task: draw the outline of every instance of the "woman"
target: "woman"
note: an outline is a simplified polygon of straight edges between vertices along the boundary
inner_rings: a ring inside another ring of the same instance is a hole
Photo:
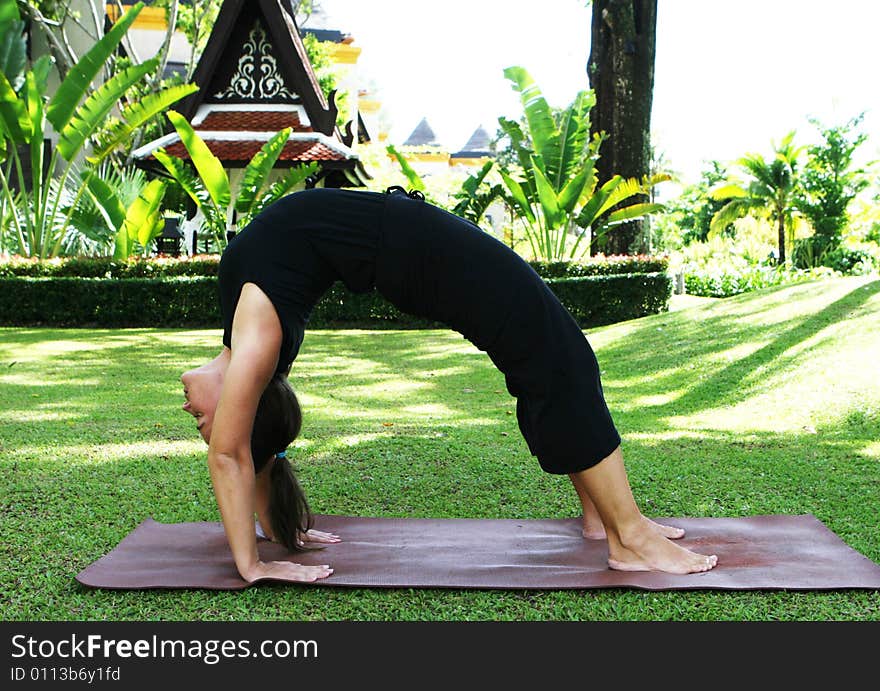
[[[377,291],[403,312],[445,323],[485,351],[505,377],[508,391],[517,398],[517,420],[529,448],[546,472],[569,475],[583,507],[583,537],[608,540],[610,569],[692,573],[713,569],[718,558],[694,553],[673,543],[684,531],[655,523],[642,515],[633,499],[624,466],[619,437],[604,401],[596,358],[580,328],[539,276],[516,253],[474,225],[425,202],[422,195],[394,187],[384,194],[332,189],[313,189],[287,196],[263,212],[229,244],[221,260],[219,274],[224,350],[210,364],[182,375],[187,402],[183,408],[195,416],[200,433],[209,445],[208,461],[218,505],[235,562],[242,578],[311,581],[331,575],[329,566],[305,566],[287,562],[261,563],[256,552],[254,513],[267,536],[295,549],[306,543],[339,542],[338,536],[310,530],[307,505],[282,453],[299,432],[300,410],[284,378],[299,350],[311,310],[323,293],[338,279],[354,292]]]

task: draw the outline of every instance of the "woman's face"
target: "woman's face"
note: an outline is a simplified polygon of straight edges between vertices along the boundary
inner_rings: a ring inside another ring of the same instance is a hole
[[[226,364],[222,354],[217,358],[198,368],[187,371],[180,378],[184,388],[184,395],[186,399],[183,410],[192,415],[196,420],[197,429],[205,442],[210,443],[211,433],[214,415],[220,396]]]

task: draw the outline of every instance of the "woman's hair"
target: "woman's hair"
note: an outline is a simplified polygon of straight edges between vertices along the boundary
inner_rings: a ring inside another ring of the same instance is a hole
[[[261,472],[269,461],[276,454],[285,450],[298,436],[301,428],[302,414],[298,400],[286,377],[276,374],[269,383],[261,397],[255,417],[251,439],[251,449],[255,473]],[[291,551],[301,548],[298,539],[299,533],[307,531],[311,527],[312,519],[305,495],[297,480],[292,467],[286,458],[276,458],[270,472],[270,499],[269,510],[275,539]]]

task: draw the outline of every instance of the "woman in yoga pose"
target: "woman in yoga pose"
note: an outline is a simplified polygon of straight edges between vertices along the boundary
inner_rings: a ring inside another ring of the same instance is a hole
[[[443,322],[484,351],[505,376],[507,388],[517,400],[517,420],[528,447],[546,472],[568,475],[582,504],[584,539],[608,539],[610,569],[655,570],[683,574],[713,569],[718,558],[694,553],[671,541],[684,535],[681,529],[660,525],[643,516],[631,493],[620,448],[620,440],[604,400],[595,356],[581,329],[540,277],[515,252],[469,222],[425,202],[421,194],[394,187],[383,193],[315,188],[289,195],[264,211],[227,246],[220,263],[219,277],[224,349],[212,362],[182,375],[187,411],[195,417],[200,434],[209,445],[208,463],[218,505],[236,566],[247,582],[264,578],[310,582],[332,574],[331,567],[259,561],[255,535],[258,531],[294,550],[308,543],[338,543],[337,535],[311,530],[308,505],[283,452],[299,433],[302,413],[286,376],[300,348],[310,312],[323,293],[338,279],[354,292],[377,291],[403,312]]]

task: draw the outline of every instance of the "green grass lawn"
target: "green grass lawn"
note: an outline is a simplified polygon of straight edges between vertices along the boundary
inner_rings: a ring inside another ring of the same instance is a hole
[[[162,522],[219,520],[205,461],[205,449],[182,405],[179,373],[217,354],[218,331],[150,330],[69,330],[20,328],[0,330],[0,615],[3,620],[680,620],[880,620],[880,592],[758,592],[597,590],[556,592],[342,589],[301,586],[252,588],[242,592],[110,592],[84,589],[73,580],[76,572],[106,552],[148,515]],[[880,281],[874,276],[809,283],[719,300],[694,301],[668,313],[594,330],[588,334],[600,360],[606,396],[622,435],[631,483],[644,512],[652,516],[742,516],[777,513],[815,515],[853,547],[880,563]],[[291,377],[305,409],[304,431],[293,452],[314,512],[370,516],[546,518],[576,516],[579,504],[566,478],[544,474],[518,434],[513,401],[489,360],[456,333],[444,331],[310,331]]]

